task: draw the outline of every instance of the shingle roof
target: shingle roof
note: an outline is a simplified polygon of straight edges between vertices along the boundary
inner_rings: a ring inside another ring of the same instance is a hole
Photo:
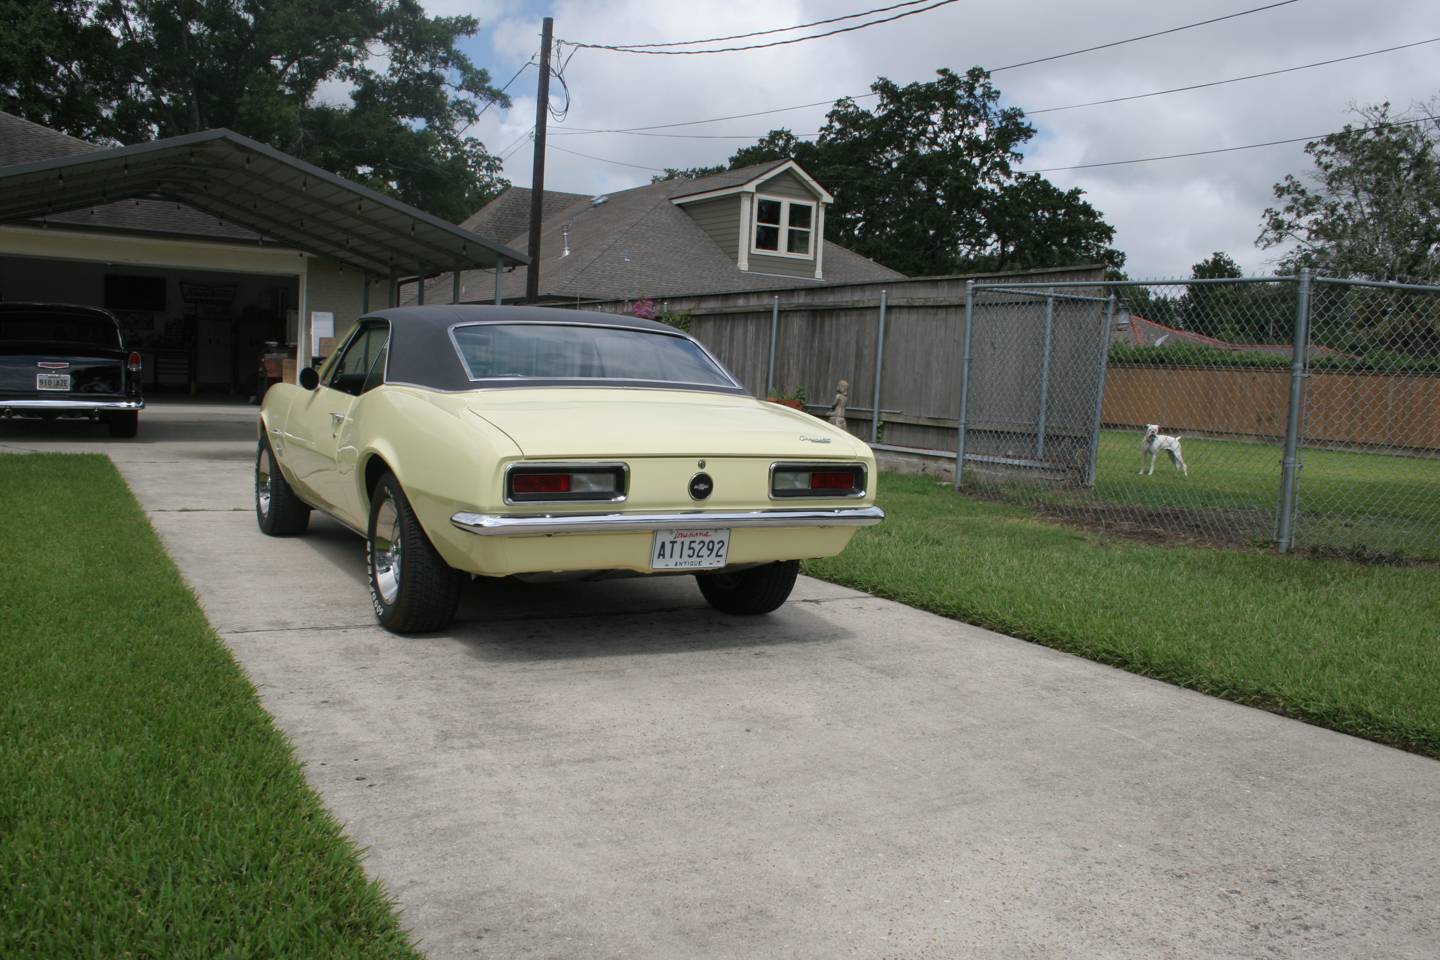
[[[743,271],[673,199],[742,184],[785,162],[780,161],[750,166],[695,180],[670,180],[609,194],[598,204],[579,194],[546,192],[542,229],[541,296],[587,299],[619,299],[894,280],[903,275],[826,240],[824,250],[824,281]],[[496,240],[521,250],[527,249],[529,189],[511,188],[464,223],[481,234],[494,227]],[[493,273],[467,270],[461,277],[461,300],[486,301],[494,295]],[[525,270],[517,269],[504,274],[500,289],[505,299],[519,299],[525,295]],[[444,302],[450,299],[452,278],[444,275],[427,285],[427,301]],[[413,287],[406,299],[414,300]]]
[[[529,217],[533,191],[528,188],[510,188],[463,222],[461,226],[479,234],[496,238],[514,238],[528,234]],[[582,203],[589,203],[591,198],[584,195],[545,190],[542,211],[542,222],[568,207]]]
[[[104,149],[102,147],[7,113],[0,112],[0,166],[39,161]]]
[[[687,181],[680,181],[683,185],[681,189],[672,194],[672,198],[680,198],[741,185],[785,164],[788,160],[777,160],[754,164]]]

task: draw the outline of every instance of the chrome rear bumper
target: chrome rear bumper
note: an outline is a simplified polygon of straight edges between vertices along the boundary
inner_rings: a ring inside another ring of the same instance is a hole
[[[101,411],[137,411],[143,409],[145,405],[144,400],[96,400],[48,398],[46,399],[26,399],[0,400],[0,416],[7,415],[12,411],[30,412]]]
[[[562,515],[542,516],[507,516],[461,512],[452,516],[452,524],[459,529],[483,536],[532,536],[566,534],[645,532],[663,529],[769,528],[870,526],[882,521],[886,515],[878,506],[852,508],[771,510],[736,512]]]

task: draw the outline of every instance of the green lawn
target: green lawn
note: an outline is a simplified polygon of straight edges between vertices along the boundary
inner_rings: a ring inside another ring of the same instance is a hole
[[[361,870],[358,853],[306,784],[289,745],[260,707],[254,690],[213,633],[113,466],[99,456],[0,455],[0,485],[8,508],[0,513],[0,745],[0,956],[7,958],[417,957],[383,892]]]
[[[1281,446],[1184,436],[1183,447],[1190,474],[1182,478],[1165,457],[1158,458],[1154,476],[1140,476],[1139,433],[1102,430],[1093,492],[1030,484],[1007,484],[999,489],[1007,498],[1067,511],[1161,527],[1182,527],[1215,539],[1258,544],[1272,541],[1281,476]],[[1296,538],[1299,547],[1327,547],[1387,555],[1440,558],[1440,459],[1309,449],[1303,449]]]
[[[886,475],[880,481],[880,502],[889,515],[886,523],[861,531],[844,555],[806,564],[807,573],[955,618],[994,629],[1167,681],[1440,758],[1440,566],[1383,567],[1262,552],[1152,545],[1103,537],[1040,521],[1021,509],[959,496],[932,478]]]

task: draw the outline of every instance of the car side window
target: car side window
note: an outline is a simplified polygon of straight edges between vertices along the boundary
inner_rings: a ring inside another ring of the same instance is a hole
[[[388,346],[383,346],[376,354],[360,391],[361,395],[384,382],[384,374],[388,350]]]
[[[385,348],[388,338],[388,326],[376,324],[364,327],[349,343],[331,371],[327,384],[331,388],[357,396],[366,389],[367,380],[376,359]]]

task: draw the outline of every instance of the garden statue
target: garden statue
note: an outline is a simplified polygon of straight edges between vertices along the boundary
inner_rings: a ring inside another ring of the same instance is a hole
[[[829,422],[842,429],[846,429],[847,425],[845,414],[848,400],[848,382],[842,379],[837,382],[836,394],[828,415]]]

